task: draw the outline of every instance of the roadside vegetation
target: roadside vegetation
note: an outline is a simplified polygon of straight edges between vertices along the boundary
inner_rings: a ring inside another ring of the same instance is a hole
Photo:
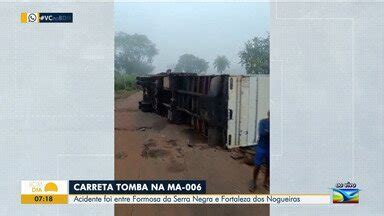
[[[118,32],[115,36],[115,99],[127,97],[136,91],[138,91],[136,84],[136,77],[150,74],[154,71],[153,60],[154,58],[159,52],[155,45],[146,35],[136,34],[129,34],[122,32]],[[246,70],[246,74],[269,74],[269,34],[265,37],[256,37],[246,42],[244,48],[238,54],[240,60],[239,62]],[[162,70],[171,69],[175,72],[185,72],[201,74],[206,73],[209,67],[209,62],[202,58],[187,53],[180,56],[177,63],[171,68],[166,68]],[[218,55],[213,63],[213,67],[219,75],[227,72],[230,67],[230,62],[225,55]]]
[[[230,67],[230,62],[226,57],[226,56],[222,55],[224,56],[217,56],[217,57],[213,63],[214,67],[220,75],[221,74],[226,70],[226,69]]]
[[[240,63],[246,70],[247,74],[269,74],[270,68],[270,51],[269,53],[270,47],[270,36],[268,32],[267,37],[256,37],[246,42],[243,50],[239,52]]]
[[[180,56],[178,61],[174,69],[176,72],[180,72],[195,73],[199,74],[203,73],[207,71],[209,67],[209,63],[205,60],[201,58],[195,56],[191,54],[184,54]]]
[[[116,75],[115,73],[115,83],[114,87],[115,93],[115,99],[124,98],[130,96],[130,95],[138,90],[136,86],[136,76],[135,76],[131,74],[125,74],[127,73],[121,74],[117,73]]]
[[[150,41],[145,35],[135,34],[130,35],[123,32],[120,32],[115,35],[115,99],[123,98],[127,97],[138,90],[136,84],[136,77],[141,75],[145,75],[151,73],[154,68],[152,64],[154,56],[158,54],[158,51],[155,44]]]

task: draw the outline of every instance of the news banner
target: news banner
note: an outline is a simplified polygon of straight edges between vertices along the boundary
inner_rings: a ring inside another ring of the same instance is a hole
[[[34,180],[30,181],[21,181],[21,203],[24,204],[280,204],[330,204],[332,198],[331,193],[327,194],[206,194],[206,190],[207,186],[205,180],[175,180],[171,181],[165,180],[156,180],[152,181],[148,180],[116,181],[110,180]]]

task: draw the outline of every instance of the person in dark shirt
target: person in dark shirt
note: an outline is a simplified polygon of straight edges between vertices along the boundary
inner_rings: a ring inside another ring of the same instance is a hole
[[[263,184],[266,189],[269,189],[269,160],[270,148],[269,144],[270,134],[270,114],[268,110],[268,118],[260,120],[258,125],[258,129],[259,137],[257,144],[255,147],[255,151],[254,162],[255,168],[254,166],[253,180],[252,184],[249,190],[254,193],[257,187],[257,179],[261,165],[265,162],[266,166],[266,171]]]

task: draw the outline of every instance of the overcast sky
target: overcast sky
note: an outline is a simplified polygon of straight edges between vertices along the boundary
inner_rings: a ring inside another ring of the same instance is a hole
[[[245,71],[238,62],[239,62],[238,52],[244,47],[244,43],[255,36],[265,36],[267,31],[269,31],[269,3],[115,3],[115,30],[125,32],[129,34],[145,34],[151,41],[155,43],[160,53],[154,59],[155,73],[161,72],[165,71],[168,67],[176,64],[179,56],[186,53],[195,55],[208,61],[209,65],[208,72],[215,72],[212,63],[217,55],[225,55],[230,60],[231,64],[230,73],[244,73]]]

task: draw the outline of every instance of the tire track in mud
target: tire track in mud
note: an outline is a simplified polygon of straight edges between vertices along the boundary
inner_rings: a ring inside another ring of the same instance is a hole
[[[183,151],[181,147],[178,147],[178,143],[177,140],[160,138],[156,141],[150,138],[143,141],[141,156],[146,159],[150,158],[156,160],[164,161],[166,163],[166,167],[167,171],[173,173],[177,173],[185,171],[187,168],[185,161],[183,157],[184,157]]]

